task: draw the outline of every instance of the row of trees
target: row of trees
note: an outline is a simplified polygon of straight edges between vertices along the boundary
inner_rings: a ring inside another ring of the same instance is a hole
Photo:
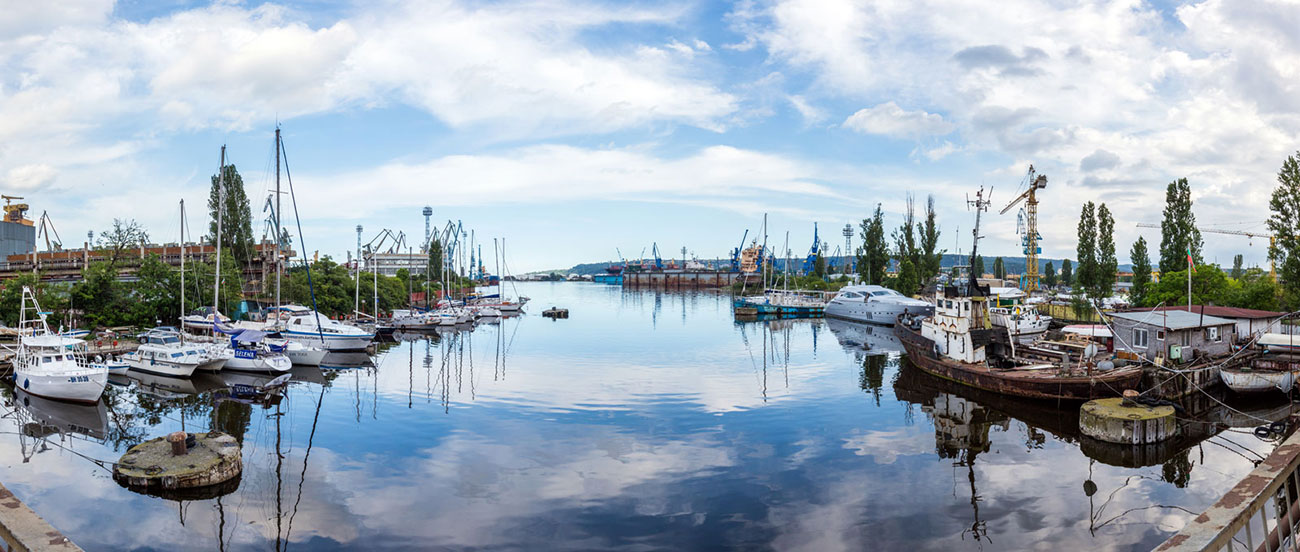
[[[927,198],[924,219],[920,221],[916,220],[914,198],[909,194],[906,201],[907,206],[902,224],[890,233],[889,238],[893,245],[892,249],[886,240],[882,209],[879,203],[872,215],[860,223],[860,238],[862,243],[857,252],[858,273],[864,283],[888,286],[908,295],[916,294],[930,277],[939,272],[944,251],[938,248],[940,233],[932,195]],[[885,278],[890,261],[897,263],[896,277]]]

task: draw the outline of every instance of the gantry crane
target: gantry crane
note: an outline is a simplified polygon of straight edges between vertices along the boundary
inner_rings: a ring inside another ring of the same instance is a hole
[[[1028,183],[1028,189],[1016,197],[1001,210],[999,214],[1005,214],[1013,207],[1023,200],[1025,201],[1025,223],[1024,234],[1021,240],[1026,259],[1026,268],[1023,288],[1026,293],[1031,293],[1038,289],[1039,275],[1039,255],[1041,251],[1039,244],[1041,237],[1037,230],[1037,215],[1038,201],[1036,197],[1036,191],[1047,187],[1047,175],[1036,174],[1034,167],[1030,165],[1024,181]]]
[[[1258,237],[1262,238],[1266,237],[1269,239],[1270,249],[1275,245],[1275,236],[1266,232],[1256,232],[1232,230],[1207,228],[1196,228],[1202,233],[1215,233],[1220,234],[1245,236],[1251,239]],[[1277,280],[1274,260],[1270,256],[1269,260],[1270,264],[1270,278],[1275,281]],[[1161,225],[1152,223],[1137,223],[1136,226],[1144,228],[1149,228],[1162,229]]]

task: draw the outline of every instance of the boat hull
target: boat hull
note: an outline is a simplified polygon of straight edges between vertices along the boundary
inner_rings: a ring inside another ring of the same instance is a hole
[[[1289,371],[1222,369],[1219,376],[1226,386],[1236,393],[1258,393],[1275,391],[1288,392],[1295,386],[1297,376],[1295,372]]]
[[[987,391],[1026,398],[1060,400],[1084,401],[1098,398],[1118,396],[1124,389],[1136,389],[1142,377],[1142,371],[1137,368],[1121,368],[1086,376],[1045,377],[1034,373],[994,369],[984,364],[970,364],[940,357],[934,350],[934,343],[906,325],[896,325],[895,331],[913,365],[925,372],[940,378]]]
[[[108,370],[103,367],[45,373],[20,369],[15,370],[15,386],[32,395],[48,399],[87,404],[91,404],[98,401],[107,383]]]
[[[292,370],[292,362],[285,354],[266,356],[260,354],[252,358],[242,358],[237,355],[227,361],[224,367],[224,371],[230,371],[264,373],[283,373]]]
[[[189,378],[199,365],[192,363],[157,362],[157,360],[140,358],[134,354],[129,354],[124,357],[123,361],[133,370],[155,375],[178,378]]]
[[[320,346],[329,351],[356,351],[363,350],[370,345],[374,338],[374,334],[363,334],[345,335],[325,333],[323,336],[317,332],[290,330],[283,330],[279,333],[283,337],[294,340],[307,345]]]

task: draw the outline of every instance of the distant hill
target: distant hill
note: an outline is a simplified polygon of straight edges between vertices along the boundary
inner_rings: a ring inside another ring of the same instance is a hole
[[[607,260],[603,262],[577,264],[566,272],[562,270],[558,272],[586,275],[603,273],[610,264]],[[1026,269],[1025,257],[1003,257],[1003,261],[1009,274],[1020,274]],[[945,254],[941,262],[942,269],[947,270],[959,264],[964,265],[968,264],[968,256],[953,254]],[[1039,258],[1040,273],[1044,273],[1049,262],[1053,264],[1058,273],[1063,263],[1062,259]],[[701,259],[701,261],[711,265],[717,263],[724,267],[729,266],[729,259]],[[843,257],[827,257],[831,267],[842,267]],[[985,271],[992,272],[994,257],[984,256]],[[800,259],[791,259],[792,268],[798,269],[804,261]],[[776,264],[779,270],[784,270],[784,259],[777,259]],[[1119,271],[1131,271],[1131,265],[1125,264],[1119,266]]]

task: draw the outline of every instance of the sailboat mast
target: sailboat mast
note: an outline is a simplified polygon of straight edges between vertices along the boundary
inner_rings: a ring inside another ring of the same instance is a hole
[[[216,250],[216,262],[214,282],[213,317],[213,330],[215,333],[218,320],[217,316],[219,301],[219,293],[221,277],[221,239],[223,228],[223,213],[225,206],[224,171],[226,146],[222,145],[220,152],[220,166],[218,180],[217,207],[217,230],[214,239]]]
[[[276,276],[275,299],[277,322],[281,303],[281,236],[281,222],[280,159],[281,149],[281,132],[278,126],[275,130],[276,168],[275,191],[275,219],[274,223],[275,235],[275,264]]]
[[[500,258],[498,253],[497,238],[494,238],[494,255],[495,271],[498,277],[498,293],[497,302],[498,304],[502,303],[501,289],[502,277],[500,266]]]
[[[180,199],[180,283],[181,287],[180,304],[180,317],[184,319],[186,306],[185,297],[185,226],[185,218],[184,199]],[[180,326],[183,331],[183,320]],[[181,331],[182,339],[185,333]]]

